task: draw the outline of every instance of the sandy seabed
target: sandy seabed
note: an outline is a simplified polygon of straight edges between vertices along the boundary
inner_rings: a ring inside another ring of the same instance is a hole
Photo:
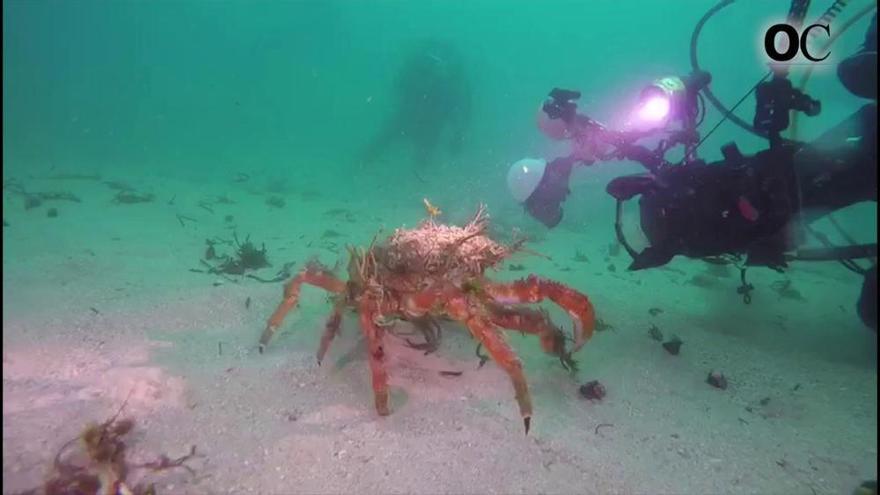
[[[581,369],[573,376],[540,350],[537,340],[512,333],[509,339],[523,358],[535,408],[530,435],[525,436],[508,377],[491,362],[479,370],[474,343],[464,328],[447,323],[439,351],[427,356],[391,336],[386,343],[394,412],[388,417],[375,416],[365,351],[355,319],[349,314],[322,367],[313,357],[330,307],[319,289],[305,289],[297,312],[290,315],[264,355],[257,354],[257,338],[280,297],[282,284],[196,273],[208,237],[230,238],[233,230],[266,245],[272,266],[260,272],[269,279],[287,261],[299,266],[314,256],[331,265],[343,257],[345,243],[367,244],[377,228],[417,222],[425,213],[418,201],[341,204],[305,190],[284,192],[285,207],[268,207],[265,195],[208,184],[195,193],[190,185],[156,178],[137,181],[137,187],[159,193],[152,204],[113,204],[115,191],[96,181],[26,181],[32,190],[69,189],[84,199],[82,203],[55,203],[25,211],[18,195],[4,197],[3,290],[3,493],[14,493],[40,484],[57,450],[88,422],[106,420],[128,399],[124,414],[137,422],[130,440],[134,460],[183,455],[195,444],[199,456],[190,463],[196,474],[179,471],[150,475],[161,493],[426,493],[688,493],[848,493],[863,480],[876,478],[877,452],[876,335],[862,327],[853,310],[861,281],[835,264],[796,265],[788,276],[758,269],[748,272],[756,291],[751,306],[737,298],[738,273],[710,272],[702,262],[678,260],[665,269],[627,274],[625,254],[609,255],[610,231],[577,233],[560,228],[529,247],[554,259],[523,255],[511,262],[525,265],[525,272],[499,271],[494,277],[506,281],[532,272],[571,285],[590,296],[601,319],[613,327],[597,333],[577,355]],[[651,325],[684,341],[680,355],[672,356],[647,335]],[[577,387],[590,379],[602,381],[609,393],[601,403],[580,399]],[[730,387],[721,391],[705,383],[711,369],[725,373]],[[802,298],[773,290],[787,276]],[[570,325],[561,311],[548,306],[557,323]],[[236,202],[227,204],[211,199],[226,194]],[[47,206],[60,210],[57,218],[46,217]],[[589,261],[575,261],[576,247]]]

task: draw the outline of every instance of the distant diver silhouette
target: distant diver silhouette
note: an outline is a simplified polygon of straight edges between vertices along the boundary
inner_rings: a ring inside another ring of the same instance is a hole
[[[460,54],[452,45],[444,41],[430,40],[420,43],[406,59],[398,72],[393,88],[393,105],[388,118],[378,133],[369,143],[361,157],[365,162],[370,163],[379,159],[393,146],[403,142],[412,146],[412,159],[419,169],[428,167],[436,157],[438,145],[446,140],[448,153],[455,155],[459,152],[470,117],[471,94]]]

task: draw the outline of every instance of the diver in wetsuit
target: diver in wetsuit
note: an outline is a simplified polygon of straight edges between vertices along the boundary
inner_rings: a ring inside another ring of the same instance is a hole
[[[431,39],[422,43],[405,61],[398,73],[393,88],[394,105],[386,122],[361,155],[366,163],[376,161],[394,145],[403,142],[412,146],[412,158],[419,168],[427,168],[435,158],[439,146],[445,141],[447,150],[454,155],[460,150],[470,118],[471,102],[470,87],[464,71],[464,64],[458,51],[448,43]]]
[[[807,224],[823,215],[860,202],[877,200],[877,49],[875,13],[860,50],[838,64],[838,79],[852,94],[872,101],[814,141],[790,153],[782,146],[746,157],[734,149],[716,164],[697,164],[691,167],[672,166],[668,171],[634,177],[619,177],[608,185],[607,191],[618,200],[643,195],[640,204],[642,229],[653,245],[641,253],[630,268],[636,270],[664,265],[676,255],[698,258],[735,252],[748,254],[747,265],[785,267],[781,245],[782,227],[797,214]],[[574,140],[573,153],[550,162],[528,159],[515,163],[508,177],[512,193],[532,217],[552,228],[562,220],[562,204],[569,193],[568,182],[573,167],[595,163],[590,137],[596,134],[596,123],[576,112],[572,102],[579,94],[563,94],[566,90],[554,90],[553,103],[544,105],[539,113],[539,127],[549,138]],[[876,264],[865,272],[860,296],[856,305],[857,313],[865,325],[877,331],[877,269]],[[769,205],[758,219],[740,219],[727,215],[722,198],[754,197],[757,204]],[[796,184],[797,192],[790,189],[768,191],[765,186],[770,182]],[[797,176],[792,181],[785,174]]]

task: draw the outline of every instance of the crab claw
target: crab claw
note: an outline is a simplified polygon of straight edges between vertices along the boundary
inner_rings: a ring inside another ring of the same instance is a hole
[[[592,337],[595,327],[595,311],[587,296],[565,285],[556,282],[539,280],[542,292],[555,303],[564,309],[573,320],[574,328],[573,334],[574,340],[572,352],[576,352]]]
[[[531,275],[525,279],[518,280],[510,284],[487,284],[486,289],[495,301],[503,304],[536,303],[548,298],[563,309],[572,319],[574,324],[573,335],[574,344],[572,352],[579,350],[591,337],[594,331],[596,322],[594,309],[587,296],[563,284]]]

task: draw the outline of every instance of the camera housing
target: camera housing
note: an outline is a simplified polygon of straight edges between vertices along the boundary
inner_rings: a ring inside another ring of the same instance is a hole
[[[630,270],[640,270],[664,265],[677,255],[695,258],[715,257],[730,253],[746,253],[746,265],[782,267],[786,264],[784,254],[800,237],[799,230],[792,222],[798,209],[797,199],[797,182],[792,165],[793,147],[782,147],[763,151],[748,159],[737,152],[730,152],[724,160],[709,164],[697,161],[666,168],[655,174],[619,177],[611,181],[605,190],[620,203],[639,195],[640,228],[651,245],[640,253],[628,248],[633,258]],[[618,233],[624,246],[629,246],[619,228]]]

